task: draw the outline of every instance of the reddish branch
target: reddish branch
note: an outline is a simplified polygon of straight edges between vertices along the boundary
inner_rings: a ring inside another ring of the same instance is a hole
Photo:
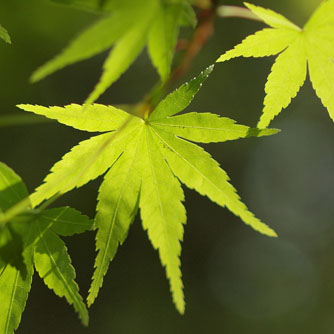
[[[199,8],[197,16],[198,20],[198,24],[190,40],[188,41],[182,40],[177,44],[177,49],[184,49],[180,63],[173,69],[167,82],[162,87],[160,84],[154,87],[150,93],[144,100],[144,102],[139,105],[137,110],[138,114],[145,118],[149,115],[171,85],[181,79],[189,69],[193,61],[205,44],[214,33],[214,22],[216,15],[216,10],[217,6],[215,0],[211,0],[209,8]]]
[[[203,9],[199,11],[198,18],[198,25],[193,35],[192,39],[188,42],[182,59],[179,65],[173,70],[169,80],[168,85],[173,82],[178,81],[187,72],[191,65],[194,59],[209,39],[214,33],[214,23],[216,7],[217,6],[213,5],[208,9]]]

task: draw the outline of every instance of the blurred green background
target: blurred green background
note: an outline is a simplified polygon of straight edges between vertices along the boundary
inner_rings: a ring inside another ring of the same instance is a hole
[[[33,285],[18,334],[37,334],[168,333],[247,333],[334,333],[334,125],[312,89],[311,84],[307,82],[296,99],[271,125],[283,130],[280,134],[270,137],[209,145],[205,147],[221,164],[228,173],[243,199],[255,214],[275,228],[280,237],[275,240],[262,236],[244,225],[236,216],[185,188],[188,217],[182,251],[183,274],[187,307],[184,317],[179,315],[172,304],[167,281],[156,252],[152,248],[137,218],[125,244],[120,249],[110,268],[99,297],[91,309],[91,322],[88,328],[82,327],[72,308],[46,288],[38,277],[34,277]],[[33,70],[60,51],[72,37],[97,19],[95,15],[51,4],[46,0],[0,0],[0,22],[11,34],[13,46],[0,42],[0,116],[21,114],[14,105],[22,103],[49,105],[64,105],[70,103],[82,103],[98,79],[105,54],[65,69],[35,85],[29,84],[28,79]],[[261,113],[266,78],[274,58],[261,59],[238,59],[218,65],[188,110],[202,112],[214,112],[254,127]],[[40,184],[51,166],[74,145],[90,135],[50,122],[40,124],[0,128],[0,159],[16,170],[22,177],[31,191]],[[247,35],[263,27],[262,23],[236,19],[217,19],[215,34],[196,59],[185,80],[194,76]],[[123,77],[99,100],[107,104],[134,103],[141,99],[158,78],[145,52]],[[94,253],[94,233],[87,234],[67,239],[68,247],[73,259],[82,293],[86,296],[93,270]],[[277,10],[301,25],[305,22],[320,0],[257,0],[256,4]],[[100,179],[61,198],[55,205],[70,205],[93,217]],[[224,4],[242,5],[242,1],[232,0]]]

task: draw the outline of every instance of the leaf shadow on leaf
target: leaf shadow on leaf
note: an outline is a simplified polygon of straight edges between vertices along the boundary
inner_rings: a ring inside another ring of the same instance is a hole
[[[261,137],[261,132],[262,134],[264,130],[263,129],[255,128],[249,128],[244,138],[257,137]],[[268,129],[268,133],[270,130],[271,134],[275,134],[280,132],[282,130],[276,129]]]
[[[10,226],[6,227],[7,233],[9,240],[2,246],[0,246],[0,258],[6,265],[10,265],[14,267],[19,270],[24,280],[26,278],[27,272],[26,264],[24,263],[23,252],[24,247],[23,246],[23,240],[21,234],[16,233]],[[6,231],[1,231],[4,232]]]
[[[261,130],[256,128],[249,128],[245,137],[246,138],[252,137],[256,137],[260,134]]]
[[[1,202],[0,210],[6,211],[23,199],[19,196],[25,191],[25,186],[20,182],[16,182],[18,183],[13,184],[8,187],[4,189],[0,190],[0,204]]]

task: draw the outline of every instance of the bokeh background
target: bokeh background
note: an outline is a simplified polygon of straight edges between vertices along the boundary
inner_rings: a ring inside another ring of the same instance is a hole
[[[182,260],[187,308],[184,316],[179,315],[172,304],[167,281],[156,252],[152,248],[137,218],[126,242],[120,249],[110,268],[99,297],[90,311],[91,319],[89,328],[82,327],[72,308],[46,288],[36,274],[18,334],[36,334],[173,333],[195,334],[206,333],[273,333],[334,333],[334,125],[307,81],[297,98],[271,125],[283,130],[280,134],[268,138],[250,139],[204,146],[227,171],[243,199],[256,215],[275,228],[279,235],[279,239],[270,239],[253,231],[226,210],[185,188],[188,217],[183,245]],[[13,46],[0,42],[0,117],[22,115],[14,105],[21,103],[48,105],[64,105],[70,103],[82,103],[98,79],[105,54],[67,68],[34,85],[29,84],[28,79],[33,70],[57,53],[81,30],[97,19],[95,15],[55,5],[45,0],[0,0],[0,22],[11,34]],[[218,65],[188,110],[201,112],[214,112],[254,127],[261,113],[265,82],[274,58],[260,59],[238,59]],[[52,122],[0,128],[0,159],[21,175],[31,191],[40,184],[51,166],[74,145],[90,135]],[[199,55],[184,80],[196,75],[226,50],[231,48],[247,35],[263,27],[261,23],[238,19],[217,19],[215,34]],[[145,52],[123,77],[104,94],[100,102],[114,104],[139,102],[158,78]],[[77,277],[83,296],[87,295],[94,262],[94,232],[66,239],[77,273]],[[277,10],[302,25],[321,0],[257,0],[256,4]],[[55,205],[70,205],[94,217],[99,180],[60,198]],[[227,4],[243,5],[241,1],[230,0]]]

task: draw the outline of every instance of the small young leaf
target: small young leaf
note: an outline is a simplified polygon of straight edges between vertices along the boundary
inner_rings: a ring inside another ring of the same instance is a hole
[[[247,37],[243,42],[221,56],[217,61],[222,62],[235,57],[260,57],[279,54],[268,78],[265,89],[266,95],[264,101],[263,113],[258,124],[258,128],[265,128],[270,124],[271,120],[290,104],[292,98],[296,96],[306,77],[308,64],[310,77],[313,87],[323,104],[328,110],[330,116],[334,121],[334,96],[332,87],[334,83],[334,13],[334,0],[327,0],[322,3],[309,20],[302,30],[281,15],[266,9],[246,3],[245,5],[264,21],[273,28],[263,30]]]
[[[149,117],[150,121],[154,121],[167,118],[168,116],[172,116],[180,112],[186,108],[190,104],[197,93],[201,87],[203,83],[208,77],[211,73],[214,67],[213,65],[208,67],[205,71],[201,72],[199,76],[193,79],[188,83],[184,84],[172,93],[170,94],[163,100],[159,104]]]

